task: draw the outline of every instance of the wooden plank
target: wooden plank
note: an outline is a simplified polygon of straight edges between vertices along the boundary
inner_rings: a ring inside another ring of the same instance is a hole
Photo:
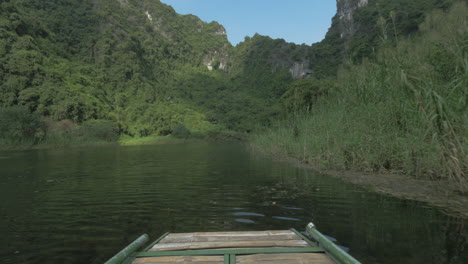
[[[172,233],[168,236],[174,237],[181,236],[227,236],[225,235],[234,236],[240,236],[261,235],[282,235],[293,234],[295,233],[290,230],[281,230],[277,231],[270,230],[266,231],[239,231],[217,232],[206,232],[184,233]]]
[[[201,249],[229,248],[246,248],[269,247],[307,247],[308,245],[306,241],[300,240],[285,240],[281,241],[235,241],[213,242],[205,242],[183,243],[173,243],[157,244],[149,251],[166,251],[170,250],[172,251],[176,250]]]
[[[142,250],[143,251],[147,251],[153,247],[154,245],[158,243],[163,239],[171,233],[167,232],[154,241],[149,245]]]
[[[174,256],[201,256],[231,254],[241,255],[262,254],[268,254],[291,253],[322,253],[326,252],[321,248],[317,247],[292,247],[286,248],[248,248],[234,249],[232,248],[220,250],[220,249],[195,250],[175,251],[160,251],[140,252],[135,255],[135,257],[140,258],[151,257]]]
[[[179,262],[149,262],[144,264],[165,264],[182,263],[188,263],[205,264],[223,264],[225,263],[216,261],[200,262],[194,262],[186,261],[183,261]]]
[[[234,250],[257,250],[262,248],[254,247],[250,248],[246,247],[242,248],[237,248],[233,247],[235,248],[222,248],[208,249],[210,250],[217,251]],[[268,247],[268,249],[290,249],[295,247]],[[317,247],[297,247],[302,249],[307,248],[319,248]],[[155,252],[164,252],[162,251],[152,251]]]
[[[169,236],[161,240],[158,244],[173,243],[179,243],[202,242],[209,242],[232,241],[254,241],[277,240],[302,240],[298,235],[294,234],[288,234],[284,235],[260,235],[238,236],[232,236],[228,235],[218,236],[180,236],[172,237],[174,236]]]
[[[237,256],[236,263],[241,264],[267,263],[278,264],[335,264],[335,262],[325,254],[315,253],[285,253],[281,254],[263,254],[247,255]]]
[[[216,263],[223,264],[224,262],[224,256],[168,256],[166,257],[156,257],[138,258],[131,263],[134,264],[150,264],[155,263],[159,264],[166,263],[198,263],[196,264],[208,263],[212,264]]]
[[[144,264],[165,264],[182,263],[188,263],[205,264],[223,264],[225,263],[216,261],[200,262],[194,262],[186,261],[183,261],[179,262],[149,262]]]
[[[295,229],[291,229],[291,231],[292,231],[303,240],[307,242],[310,245],[314,247],[317,246],[317,243],[315,243],[310,240],[305,236],[301,233]]]

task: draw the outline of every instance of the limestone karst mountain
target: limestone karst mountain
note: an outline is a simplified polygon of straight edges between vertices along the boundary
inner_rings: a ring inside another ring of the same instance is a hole
[[[335,75],[339,65],[348,60],[357,61],[364,57],[370,57],[382,38],[391,40],[398,36],[415,33],[427,10],[447,6],[448,0],[398,0],[392,1],[368,0],[337,0],[337,13],[324,40],[311,46],[288,43],[283,40],[256,35],[233,47],[228,41],[224,27],[216,22],[207,23],[192,15],[179,15],[171,7],[156,0],[62,0],[46,1],[24,0],[4,0],[0,4],[0,106],[21,105],[51,120],[70,120],[77,123],[98,119],[111,120],[121,133],[136,136],[171,133],[175,126],[182,124],[192,131],[203,133],[228,129],[244,133],[267,124],[281,113],[280,99],[292,81],[304,78],[325,78]]]

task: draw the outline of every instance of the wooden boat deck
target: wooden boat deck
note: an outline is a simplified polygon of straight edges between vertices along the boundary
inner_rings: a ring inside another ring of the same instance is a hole
[[[180,233],[168,234],[149,247],[130,263],[135,264],[153,264],[180,263],[213,264],[218,263],[223,264],[233,264],[237,263],[246,264],[254,263],[291,264],[332,264],[336,263],[324,252],[322,248],[319,248],[295,230],[285,230],[281,231],[263,231],[241,232],[214,232]]]

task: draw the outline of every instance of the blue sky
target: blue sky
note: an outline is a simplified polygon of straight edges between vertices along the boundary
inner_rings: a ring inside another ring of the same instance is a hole
[[[304,43],[309,45],[323,39],[328,29],[331,25],[331,19],[336,13],[336,0],[161,0],[161,2],[171,5],[179,14],[193,14],[208,22],[216,21],[223,25],[227,31],[229,41],[234,45],[243,40],[245,36],[252,36],[256,33],[263,35],[267,35],[273,38],[282,38],[289,42],[300,44]]]

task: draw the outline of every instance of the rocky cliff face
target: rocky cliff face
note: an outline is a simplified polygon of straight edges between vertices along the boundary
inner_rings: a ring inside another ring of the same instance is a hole
[[[325,61],[326,63],[333,64],[336,68],[338,64],[342,63],[347,53],[349,44],[353,37],[359,29],[359,24],[355,22],[354,13],[357,9],[367,6],[369,0],[337,0],[337,13],[333,20],[333,23],[327,36],[326,45],[333,45],[334,50],[330,52],[330,48],[322,48],[320,46],[315,46],[296,45],[292,43],[287,43],[283,41],[266,38],[253,37],[252,40],[254,42],[253,46],[262,46],[257,48],[255,52],[263,54],[263,61],[270,64],[272,72],[283,70],[288,70],[293,79],[298,79],[307,78],[315,75],[315,67],[319,64],[323,64],[323,60],[332,60],[332,62]],[[256,59],[259,60],[258,56],[248,56]],[[337,71],[335,69],[330,71]]]
[[[309,60],[305,59],[304,61],[300,62],[296,62],[289,68],[289,72],[290,72],[293,79],[301,79],[311,77],[313,72],[311,68],[310,70],[310,64]]]
[[[354,35],[358,29],[358,25],[355,22],[353,14],[355,10],[364,6],[368,5],[368,0],[337,0],[337,14],[340,34],[340,38],[343,39],[345,51],[347,48],[349,42]]]
[[[334,22],[330,31],[331,32],[337,31],[339,35],[339,41],[341,48],[339,52],[344,60],[345,55],[346,56],[350,41],[359,29],[359,24],[355,22],[354,13],[357,9],[367,6],[370,0],[336,0],[337,4],[337,13],[334,18]],[[294,79],[308,78],[314,75],[313,65],[317,62],[309,55],[314,53],[313,51],[301,57],[299,61],[295,61],[288,66],[292,77]],[[315,48],[311,47],[309,48],[313,50]]]
[[[368,4],[368,0],[337,0],[337,13],[340,23],[342,27],[342,33],[341,37],[343,38],[352,36],[356,29],[354,22],[353,13],[355,10]]]
[[[228,70],[227,66],[230,60],[229,54],[228,56],[230,46],[226,43],[223,47],[215,49],[216,50],[209,51],[205,54],[202,60],[203,65],[205,65],[209,71],[211,71],[215,69],[219,69],[224,71]]]
[[[135,17],[144,17],[146,21],[144,22],[147,26],[152,28],[152,32],[147,30],[146,34],[155,34],[158,41],[153,45],[167,45],[169,50],[184,54],[184,60],[189,61],[194,65],[198,65],[202,64],[210,70],[217,69],[226,70],[228,62],[228,51],[232,47],[227,39],[227,34],[225,28],[216,22],[206,23],[199,18],[193,15],[178,15],[173,8],[159,1],[149,0],[142,0],[138,2],[129,2],[129,0],[117,0],[123,10],[131,9],[136,12],[128,17],[130,21],[135,20]],[[110,1],[108,0],[94,0],[97,1]],[[141,20],[137,23],[144,23]]]

